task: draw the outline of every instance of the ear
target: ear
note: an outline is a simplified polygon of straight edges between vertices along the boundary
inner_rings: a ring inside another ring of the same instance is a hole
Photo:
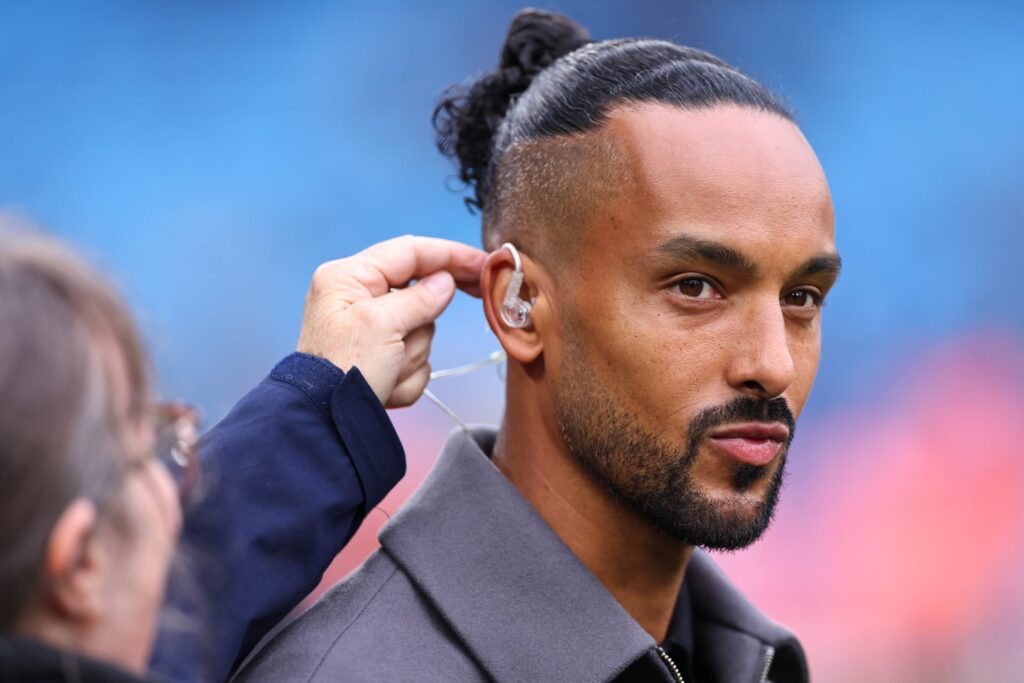
[[[509,358],[526,365],[539,358],[543,350],[542,333],[548,322],[548,302],[543,288],[539,286],[541,282],[541,268],[520,252],[524,277],[518,297],[527,301],[536,299],[530,312],[530,322],[525,327],[515,328],[505,323],[500,314],[502,303],[506,295],[511,277],[514,272],[514,259],[507,249],[499,249],[490,254],[485,261],[481,275],[481,291],[485,312],[489,325]]]
[[[102,610],[102,566],[96,533],[97,510],[94,501],[82,498],[74,501],[60,515],[49,536],[46,547],[44,566],[46,584],[48,588],[48,603],[63,615],[77,621],[91,621],[98,618]]]

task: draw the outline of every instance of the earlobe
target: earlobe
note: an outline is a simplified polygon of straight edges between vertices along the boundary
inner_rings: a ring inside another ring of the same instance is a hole
[[[538,290],[531,281],[532,264],[509,242],[490,254],[485,262],[481,282],[485,312],[490,326],[510,358],[523,363],[532,362],[540,356],[543,346],[537,323],[537,308]]]
[[[47,542],[44,565],[47,583],[54,606],[70,616],[84,619],[94,616],[98,603],[97,581],[92,547],[97,517],[97,510],[94,501],[82,498],[74,501],[64,510],[53,527]]]

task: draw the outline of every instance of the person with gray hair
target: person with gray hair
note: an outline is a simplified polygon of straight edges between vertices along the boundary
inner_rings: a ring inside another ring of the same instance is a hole
[[[207,624],[216,659],[201,675],[195,661],[185,663],[192,679],[223,680],[256,640],[305,595],[366,514],[405,472],[401,446],[361,453],[356,441],[398,444],[383,405],[407,405],[420,396],[429,374],[428,354],[435,318],[444,310],[458,285],[473,291],[484,255],[471,247],[441,240],[405,237],[320,267],[310,289],[299,347],[308,353],[293,353],[237,407],[212,433],[213,447],[197,462],[195,412],[178,405],[159,405],[154,399],[147,356],[132,316],[109,282],[59,241],[33,231],[0,228],[0,546],[0,681],[138,681],[147,672],[170,568],[183,527],[183,501],[194,499],[200,470],[218,470],[221,487],[199,490],[195,508],[185,507],[184,536],[232,538],[244,551],[219,565],[226,603],[211,599],[218,612]],[[286,414],[289,403],[310,404],[308,377],[330,376],[335,405],[305,430],[319,438],[334,438],[328,458],[314,448],[302,462],[277,462],[273,446],[288,426],[260,426],[261,416]],[[266,444],[259,454],[216,448],[216,434],[230,432],[236,446],[239,418],[245,431]],[[259,508],[282,499],[299,501],[276,517],[274,526],[245,527],[245,519],[267,520]],[[274,467],[326,477],[319,495],[303,479],[275,476]],[[337,434],[358,423],[359,433],[346,444]],[[273,484],[255,492],[253,481],[274,479]],[[233,477],[228,462],[248,472]],[[390,292],[418,277],[417,285]],[[313,353],[329,354],[341,367]],[[275,559],[260,558],[257,546]]]
[[[0,464],[0,548],[0,629],[30,636],[62,649],[77,650],[136,672],[144,668],[155,632],[157,609],[182,519],[171,476],[153,457],[158,419],[153,410],[144,351],[133,320],[110,286],[58,243],[37,235],[8,233],[0,246]],[[0,680],[16,679],[31,680],[32,672],[22,673],[6,656],[13,645],[6,638],[0,645]],[[63,658],[62,663],[87,678],[93,667]]]

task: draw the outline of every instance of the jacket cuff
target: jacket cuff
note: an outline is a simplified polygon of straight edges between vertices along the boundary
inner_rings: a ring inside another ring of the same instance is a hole
[[[356,367],[352,367],[334,391],[331,400],[331,414],[342,440],[350,455],[363,489],[366,511],[374,508],[406,473],[406,461],[403,447],[386,411],[380,401]]]
[[[296,352],[283,359],[271,372],[270,378],[293,385],[307,395],[328,419],[333,422],[355,468],[364,495],[363,514],[377,505],[404,475],[406,468],[404,449],[383,405],[355,366],[345,373],[324,358]]]
[[[308,354],[295,352],[282,359],[272,370],[270,374],[271,379],[291,384],[306,394],[325,416],[330,417],[330,399],[335,390],[345,377],[345,373],[333,364],[325,359]]]

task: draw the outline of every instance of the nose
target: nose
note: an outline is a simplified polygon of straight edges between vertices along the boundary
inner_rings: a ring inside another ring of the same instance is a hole
[[[784,314],[776,298],[773,302],[753,305],[741,324],[742,328],[736,331],[736,350],[727,370],[729,384],[738,391],[754,398],[769,399],[782,395],[794,380],[795,368],[789,342]]]

